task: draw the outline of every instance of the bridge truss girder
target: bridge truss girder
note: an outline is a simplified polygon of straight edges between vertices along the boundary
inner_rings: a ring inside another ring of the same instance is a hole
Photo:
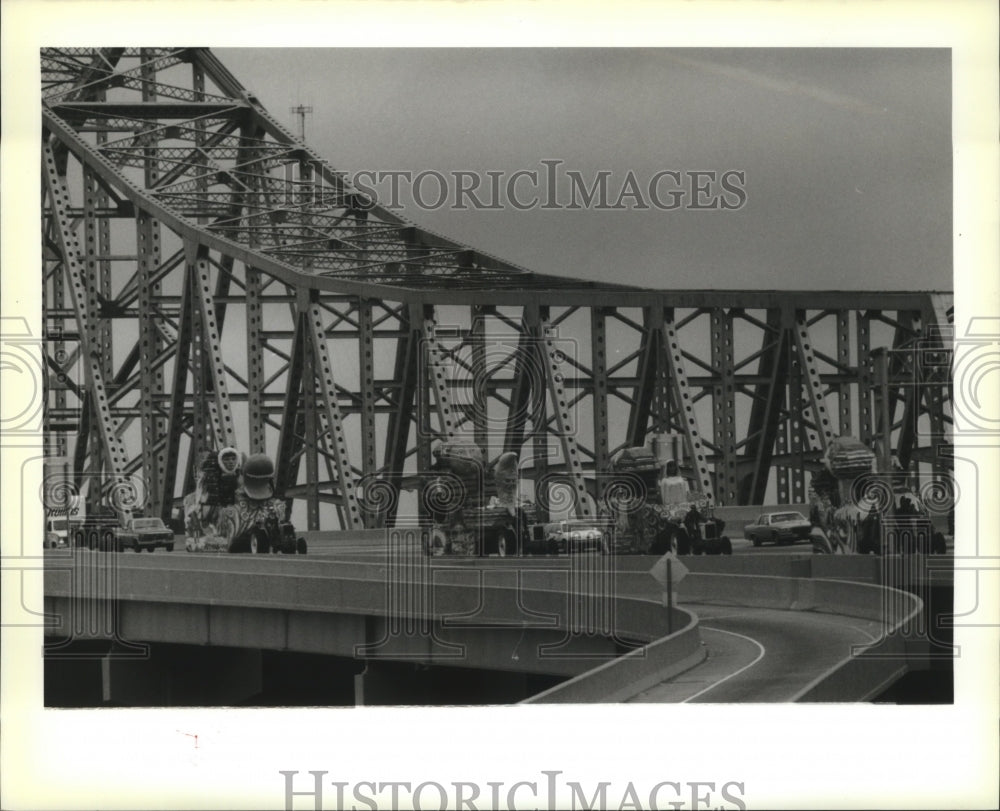
[[[418,505],[405,491],[430,463],[433,443],[452,438],[474,439],[491,453],[519,452],[522,476],[548,506],[589,514],[597,509],[614,451],[663,433],[680,435],[684,469],[722,504],[801,500],[828,440],[844,432],[892,445],[897,458],[942,469],[938,445],[949,440],[950,382],[946,373],[917,375],[921,355],[903,358],[910,347],[932,343],[947,350],[947,295],[893,292],[655,291],[534,274],[427,232],[364,200],[337,172],[280,125],[207,51],[200,49],[57,49],[44,51],[42,228],[48,448],[71,459],[76,483],[138,478],[148,510],[168,517],[191,484],[200,456],[228,445],[275,458],[279,488],[312,529],[380,526]],[[870,350],[892,346],[894,360],[876,369]]]

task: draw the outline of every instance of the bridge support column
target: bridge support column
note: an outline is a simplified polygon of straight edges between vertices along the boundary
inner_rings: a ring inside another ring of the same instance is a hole
[[[354,679],[355,699],[355,706],[376,705],[390,705],[399,703],[399,686],[395,669],[380,662],[368,661],[365,666],[363,671],[355,675]]]
[[[355,676],[355,706],[398,705],[412,704],[435,706],[495,704],[513,704],[551,687],[566,677],[514,671],[448,666],[421,665],[411,662],[368,659],[364,670]]]
[[[160,644],[150,645],[150,657],[146,659],[116,657],[114,648],[100,660],[102,704],[118,706],[215,706],[240,703],[262,691],[261,651],[252,649]]]

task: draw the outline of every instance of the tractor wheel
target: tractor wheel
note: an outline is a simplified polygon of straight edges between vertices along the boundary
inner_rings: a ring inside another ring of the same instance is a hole
[[[248,547],[247,551],[251,554],[267,554],[269,550],[269,545],[266,533],[258,531],[253,531],[250,535],[248,543]]]
[[[691,554],[692,549],[690,539],[685,531],[681,530],[678,530],[675,535],[676,545],[676,555],[686,555]]]
[[[297,553],[303,555],[307,554],[307,542],[303,537],[299,537],[296,542],[296,549]]]
[[[517,556],[518,552],[517,547],[517,535],[511,528],[504,528],[499,533],[496,542],[496,552],[499,557]]]
[[[721,540],[722,544],[722,548],[721,551],[723,555],[732,555],[732,546],[731,542],[729,538],[724,536]]]
[[[432,529],[430,544],[430,554],[437,555],[449,554],[451,550],[447,535],[439,526]]]
[[[660,556],[670,551],[671,545],[671,533],[669,528],[657,533],[649,547],[649,554]]]
[[[931,545],[931,553],[939,555],[942,554],[946,554],[947,548],[945,537],[941,532],[934,532],[932,536]]]

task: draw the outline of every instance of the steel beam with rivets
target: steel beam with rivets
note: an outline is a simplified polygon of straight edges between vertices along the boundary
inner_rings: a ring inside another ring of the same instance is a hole
[[[446,442],[455,438],[458,422],[458,417],[452,405],[449,384],[449,372],[450,366],[446,361],[437,336],[437,322],[432,308],[425,308],[422,321],[424,353],[427,371],[434,394],[434,401],[438,422],[439,434]]]
[[[123,494],[133,488],[123,472],[128,457],[117,433],[117,429],[109,406],[103,373],[100,347],[91,344],[92,324],[95,317],[80,263],[80,249],[78,239],[71,229],[67,212],[70,201],[64,178],[59,175],[55,157],[51,145],[47,142],[43,148],[43,164],[45,184],[52,205],[55,230],[72,301],[83,344],[83,362],[92,409],[92,415],[98,425],[112,485],[121,487]],[[131,505],[125,501],[115,505],[120,515],[127,521],[131,515]]]
[[[233,447],[237,444],[222,354],[221,335],[214,298],[211,287],[211,275],[207,248],[188,246],[188,251],[196,304],[201,327],[201,349],[208,379],[212,387],[211,392],[207,397],[208,415],[217,451],[225,447]]]
[[[306,326],[316,365],[315,369],[321,400],[317,405],[322,411],[328,438],[327,449],[332,455],[339,485],[345,528],[364,529],[363,517],[357,497],[354,473],[351,467],[343,422],[337,399],[334,367],[327,346],[322,311],[318,302],[312,301],[307,312]]]
[[[555,343],[555,331],[545,313],[540,313],[536,336],[545,384],[552,404],[560,446],[572,489],[574,507],[578,517],[588,518],[595,514],[589,499],[576,434],[576,427],[571,416],[566,389],[563,383],[563,363]],[[540,428],[545,431],[544,419]]]
[[[818,441],[820,450],[825,452],[835,436],[826,404],[825,397],[813,344],[804,314],[798,312],[793,332],[796,347],[801,367],[801,380],[806,392],[815,430],[810,439],[810,449],[816,449],[814,442]]]
[[[678,418],[684,429],[684,434],[691,463],[699,484],[698,490],[710,500],[714,501],[713,485],[707,457],[693,404],[693,395],[688,380],[682,351],[672,319],[664,319],[662,329],[665,358],[668,365],[670,381],[675,404],[678,412]]]

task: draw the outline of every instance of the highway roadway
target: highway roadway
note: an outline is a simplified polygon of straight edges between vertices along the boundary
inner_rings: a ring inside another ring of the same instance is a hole
[[[704,663],[668,682],[646,691],[632,700],[638,702],[675,703],[762,703],[791,701],[802,688],[851,655],[852,646],[870,644],[879,638],[878,622],[837,615],[767,609],[683,604],[699,616],[701,633],[708,655]]]
[[[665,703],[698,702],[756,703],[789,701],[807,685],[851,655],[852,647],[876,641],[880,630],[877,622],[830,614],[680,602],[682,606],[698,615],[707,657],[701,665],[635,697],[632,701]],[[259,573],[294,573],[307,568],[311,576],[366,573],[375,580],[384,576],[385,550],[370,534],[353,538],[312,537],[308,556],[261,556],[189,553],[185,551],[143,553],[124,552],[115,556],[120,566],[131,567]],[[529,557],[515,560],[434,558],[434,566],[540,569],[560,563],[555,558]],[[661,602],[660,586],[643,572],[623,574],[621,591]],[[734,554],[769,554],[770,548],[782,553],[809,553],[809,545],[753,548],[747,541],[734,542]],[[67,554],[62,550],[47,553],[46,557]],[[77,555],[101,554],[79,550]]]

